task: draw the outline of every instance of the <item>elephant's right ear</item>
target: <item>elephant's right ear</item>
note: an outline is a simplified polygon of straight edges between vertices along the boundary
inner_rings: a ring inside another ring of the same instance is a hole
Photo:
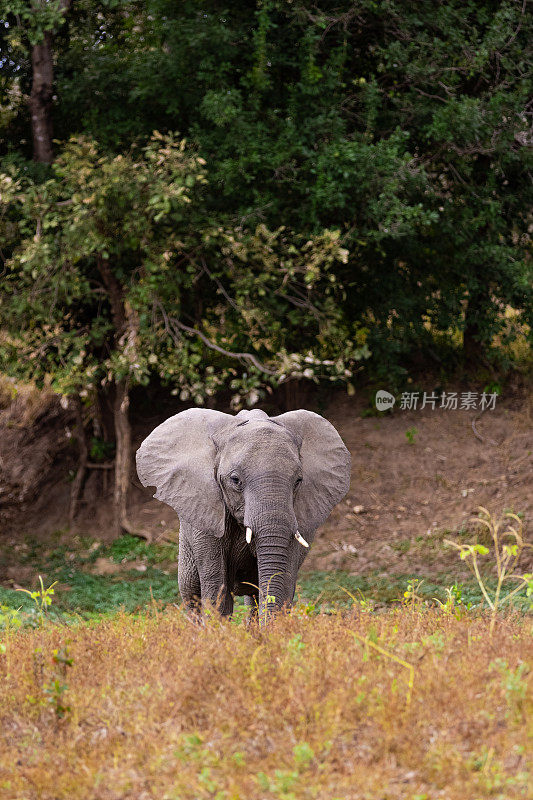
[[[137,472],[143,486],[155,486],[157,490],[154,497],[171,506],[177,513],[181,521],[219,537],[224,534],[225,508],[220,489],[215,479],[215,445],[210,435],[235,419],[230,415],[212,410],[193,408],[171,417],[159,426],[144,440],[136,454]]]

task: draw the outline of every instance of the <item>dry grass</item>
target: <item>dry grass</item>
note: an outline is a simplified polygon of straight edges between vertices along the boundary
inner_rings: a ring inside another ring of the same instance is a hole
[[[381,615],[362,613],[309,616],[297,612],[277,619],[265,633],[214,617],[198,628],[173,607],[161,613],[154,607],[150,615],[135,618],[124,614],[93,624],[22,629],[4,639],[6,651],[0,658],[0,796],[6,800],[61,799],[256,800],[309,798],[349,800],[406,800],[520,798],[528,796],[527,753],[527,720],[533,718],[527,658],[531,658],[531,621],[513,613],[499,619],[490,640],[488,617],[455,616],[438,610],[403,607]],[[354,633],[414,666],[413,698],[408,702],[409,669],[359,641]]]

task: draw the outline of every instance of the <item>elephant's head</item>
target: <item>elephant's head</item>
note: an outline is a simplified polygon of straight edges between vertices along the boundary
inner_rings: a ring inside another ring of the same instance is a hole
[[[174,508],[180,519],[209,536],[222,537],[227,530],[227,514],[231,516],[246,529],[246,537],[257,556],[261,607],[278,607],[293,599],[297,569],[303,560],[306,544],[311,542],[315,532],[348,490],[350,475],[350,455],[334,427],[320,415],[304,410],[293,411],[271,418],[260,410],[244,411],[234,416],[207,409],[190,409],[172,417],[159,426],[145,439],[137,453],[137,470],[143,486],[157,486],[155,497]]]

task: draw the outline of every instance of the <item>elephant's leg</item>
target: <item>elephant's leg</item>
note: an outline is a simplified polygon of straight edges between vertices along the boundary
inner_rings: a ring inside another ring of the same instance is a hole
[[[197,613],[201,605],[201,582],[191,546],[185,536],[180,536],[178,560],[178,583],[181,596],[184,604],[189,611]]]
[[[233,597],[224,580],[220,581],[215,579],[215,581],[207,579],[202,582],[202,577],[200,574],[202,604],[208,606],[215,608],[224,616],[230,616],[233,612],[233,608],[234,604]]]
[[[200,582],[200,593],[202,605],[214,607],[224,616],[232,615],[233,610],[233,598],[228,583],[223,546],[221,540],[200,531],[191,530],[191,535],[190,539]]]

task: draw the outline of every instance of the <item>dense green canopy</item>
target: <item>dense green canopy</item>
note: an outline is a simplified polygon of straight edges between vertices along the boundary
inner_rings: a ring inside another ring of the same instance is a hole
[[[532,321],[531,269],[526,257],[531,189],[529,136],[531,23],[521,2],[451,2],[262,0],[254,4],[191,0],[104,0],[2,0],[0,144],[3,153],[1,210],[2,258],[0,368],[42,378],[46,374],[65,393],[90,391],[127,375],[130,384],[158,376],[183,398],[200,402],[231,383],[235,405],[256,402],[265,387],[288,375],[350,381],[358,364],[398,382],[412,359],[453,360],[463,344],[470,359],[496,359],[495,336],[513,334],[506,310],[513,309],[514,326]],[[39,102],[36,68],[40,45],[53,55],[53,97],[41,107],[53,117],[55,162],[51,165],[31,162],[36,153],[34,111]]]

